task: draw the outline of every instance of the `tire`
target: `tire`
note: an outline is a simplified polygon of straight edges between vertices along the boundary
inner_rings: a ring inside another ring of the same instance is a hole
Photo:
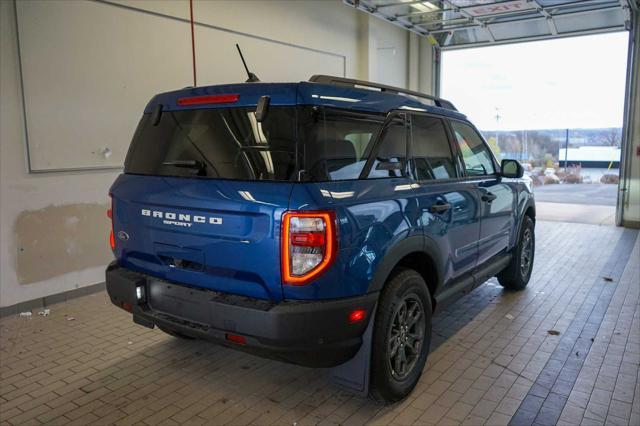
[[[420,378],[429,350],[431,335],[431,323],[432,309],[431,300],[427,286],[421,275],[410,269],[400,268],[395,271],[387,281],[380,298],[374,324],[370,384],[370,397],[379,403],[388,404],[401,400],[411,392]],[[415,316],[414,322],[408,316]],[[405,360],[404,366],[402,360],[402,352]],[[418,315],[411,315],[412,311]]]
[[[521,290],[526,287],[530,279],[533,267],[535,251],[535,242],[534,221],[528,216],[524,216],[523,221],[518,239],[518,243],[513,252],[513,257],[507,267],[503,271],[498,274],[498,280],[501,286],[509,290]]]
[[[171,336],[182,339],[189,340],[194,340],[194,338],[178,332],[162,327],[158,326],[159,329],[165,333]]]

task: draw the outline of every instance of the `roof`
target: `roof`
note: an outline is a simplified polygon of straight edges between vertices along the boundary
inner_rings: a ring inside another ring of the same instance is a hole
[[[207,104],[206,108],[243,107],[249,107],[256,106],[260,96],[271,96],[270,104],[274,106],[310,105],[324,106],[370,112],[385,113],[395,110],[421,111],[463,119],[467,119],[465,115],[453,110],[432,105],[421,101],[417,97],[361,88],[305,82],[296,83],[245,83],[184,88],[180,90],[158,94],[152,98],[145,109],[146,113],[150,112],[160,103],[165,111],[196,109],[203,108],[203,105],[178,105],[178,99],[200,96],[231,94],[238,95],[238,99],[234,102],[211,104]]]

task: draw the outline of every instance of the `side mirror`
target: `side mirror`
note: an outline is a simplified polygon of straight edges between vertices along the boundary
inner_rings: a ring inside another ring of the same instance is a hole
[[[522,178],[524,174],[524,169],[522,165],[516,160],[507,159],[503,159],[501,163],[501,176],[508,178]]]

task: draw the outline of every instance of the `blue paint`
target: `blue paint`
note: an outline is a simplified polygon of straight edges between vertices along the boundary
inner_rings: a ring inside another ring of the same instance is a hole
[[[319,105],[361,111],[384,113],[394,110],[420,110],[461,119],[466,119],[465,115],[455,111],[423,103],[412,97],[398,94],[385,93],[371,90],[320,84],[308,82],[298,83],[250,83],[222,85],[190,88],[164,93],[154,96],[144,109],[146,113],[151,112],[157,104],[162,104],[164,110],[171,111],[203,108],[203,105],[182,106],[178,105],[178,100],[184,98],[208,95],[231,94],[239,94],[239,100],[233,103],[204,105],[209,108],[241,107],[256,106],[259,98],[266,95],[271,97],[271,105],[284,106],[297,105]]]
[[[492,176],[481,180],[462,176],[450,181],[417,181],[411,171],[406,177],[325,182],[290,182],[246,181],[148,176],[121,174],[110,189],[114,200],[114,232],[124,231],[131,237],[126,241],[118,241],[115,256],[121,266],[165,280],[197,287],[277,302],[287,299],[298,300],[325,300],[361,295],[374,290],[373,283],[385,262],[407,241],[421,241],[418,249],[430,247],[442,272],[437,278],[438,292],[491,257],[509,250],[514,246],[518,227],[526,208],[531,205],[531,194],[521,180]],[[297,83],[255,83],[189,88],[157,95],[147,105],[145,112],[149,113],[160,103],[165,111],[195,109],[255,106],[262,95],[271,96],[271,106],[312,105],[386,114],[395,111],[420,111],[441,117],[466,121],[465,116],[458,112],[429,105],[407,96],[360,89],[301,82]],[[282,285],[280,266],[281,217],[286,210],[331,210],[336,212],[339,247],[335,262],[311,283],[301,286]],[[239,94],[239,100],[232,104],[178,106],[179,98],[216,94]],[[451,209],[444,214],[432,213],[429,208],[440,201],[451,205]],[[497,200],[488,205],[481,201],[482,192],[487,190],[497,194]],[[166,225],[175,214],[182,214],[184,226]]]

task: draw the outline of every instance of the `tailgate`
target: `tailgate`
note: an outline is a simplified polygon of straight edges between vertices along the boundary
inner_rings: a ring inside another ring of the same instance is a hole
[[[280,217],[287,208],[292,184],[285,182],[257,182],[132,175],[125,174],[118,178],[111,190],[114,203],[114,231],[116,235],[116,257],[121,265],[172,282],[223,292],[276,301],[282,300],[280,269]]]

